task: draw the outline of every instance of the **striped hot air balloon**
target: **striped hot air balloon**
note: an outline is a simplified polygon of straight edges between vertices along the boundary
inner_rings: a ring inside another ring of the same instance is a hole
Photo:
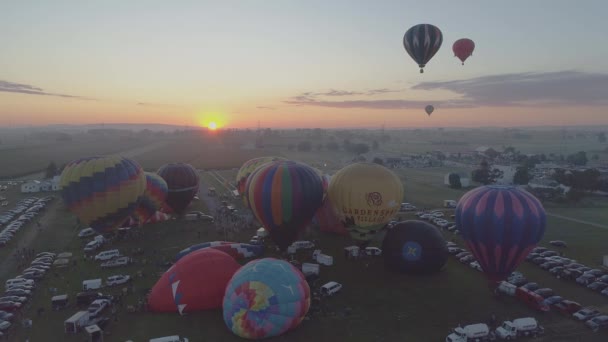
[[[134,218],[138,221],[140,226],[147,222],[149,218],[155,214],[163,205],[167,197],[168,191],[167,183],[165,181],[162,177],[154,173],[147,172],[145,173],[146,181],[146,189],[133,214]]]
[[[286,160],[285,158],[272,156],[268,156],[266,157],[261,157],[252,159],[247,161],[242,165],[237,174],[236,179],[236,187],[243,200],[244,205],[248,208],[249,206],[246,196],[246,184],[249,177],[257,168],[268,163],[275,161]]]
[[[297,238],[299,232],[308,225],[318,208],[322,205],[323,195],[323,187],[321,178],[313,168],[302,163],[291,161],[277,161],[262,166],[251,175],[247,183],[247,192],[250,209],[258,220],[269,232],[270,236],[277,245],[283,250]]]
[[[435,26],[430,24],[420,24],[412,27],[406,31],[403,40],[403,44],[406,51],[410,56],[420,67],[420,73],[423,73],[423,69],[430,60],[437,52],[441,47],[443,39],[441,30]]]
[[[302,273],[287,261],[271,258],[251,261],[236,272],[226,287],[223,303],[223,317],[228,328],[237,336],[250,339],[261,339],[280,335],[297,327],[306,315],[310,306],[310,288]]]
[[[180,214],[186,209],[198,191],[199,187],[199,177],[195,168],[188,164],[182,163],[172,163],[161,166],[157,172],[166,182],[168,187],[168,195],[166,201],[167,206],[175,213]]]
[[[503,186],[491,185],[479,187],[468,192],[459,201],[456,210],[456,224],[462,235],[468,248],[480,264],[491,285],[495,285],[509,276],[541,240],[545,232],[546,220],[545,210],[539,200],[531,194],[514,186]]]
[[[146,179],[142,169],[135,161],[119,156],[100,156],[75,160],[67,164],[61,175],[60,184],[63,199],[66,205],[79,219],[83,223],[102,233],[108,232],[120,226],[134,211],[140,198],[146,189]]]

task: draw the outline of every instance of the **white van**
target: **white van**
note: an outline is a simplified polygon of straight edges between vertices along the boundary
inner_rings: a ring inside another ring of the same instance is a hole
[[[120,253],[118,249],[112,249],[114,250],[109,250],[103,251],[96,255],[94,259],[97,261],[97,260],[106,261],[120,256]]]
[[[291,244],[291,245],[297,249],[308,249],[316,247],[313,245],[315,244],[310,241],[296,241]]]
[[[326,296],[330,296],[334,294],[339,291],[342,287],[342,284],[332,281],[331,281],[322,286],[320,289],[321,294]]]
[[[94,235],[95,234],[95,230],[94,229],[89,227],[82,230],[78,233],[78,237],[81,238],[83,238]]]
[[[149,342],[189,342],[189,339],[184,337],[185,338],[180,338],[180,336],[178,335],[172,335],[174,336],[169,336],[157,338],[150,339]]]
[[[97,279],[84,280],[83,283],[83,291],[86,291],[98,289],[102,287],[103,286],[102,279],[99,278]]]

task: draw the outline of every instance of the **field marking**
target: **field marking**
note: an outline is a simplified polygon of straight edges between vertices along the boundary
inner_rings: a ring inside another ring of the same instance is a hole
[[[598,228],[607,229],[608,229],[608,225],[604,225],[592,222],[582,220],[569,217],[557,214],[554,214],[547,212],[547,216],[549,216],[566,220],[582,224],[593,226]]]

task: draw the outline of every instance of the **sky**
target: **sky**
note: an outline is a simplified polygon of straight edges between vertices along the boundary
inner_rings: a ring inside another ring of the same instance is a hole
[[[156,123],[206,126],[212,121],[223,127],[291,127],[416,127],[566,125],[608,125],[608,20],[608,1],[588,0],[582,4],[568,0],[455,1],[451,0],[417,1],[312,0],[206,1],[123,1],[4,0],[0,7],[0,126],[100,123]],[[402,37],[409,27],[426,22],[441,28],[444,44],[422,73],[403,48]],[[451,51],[452,43],[459,38],[473,38],[477,48],[463,66]],[[423,111],[427,103],[436,106],[430,118]]]

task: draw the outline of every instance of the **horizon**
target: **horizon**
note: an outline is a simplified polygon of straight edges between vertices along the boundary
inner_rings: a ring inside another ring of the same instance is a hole
[[[247,129],[259,126],[280,129],[294,128],[361,129],[378,127],[403,128],[591,126],[608,125],[608,71],[608,45],[593,43],[603,41],[602,16],[608,8],[604,1],[589,2],[583,9],[566,1],[519,2],[466,5],[445,1],[429,4],[393,0],[371,5],[363,1],[254,4],[206,1],[175,4],[109,1],[85,6],[68,1],[38,4],[14,3],[0,5],[0,13],[7,14],[0,37],[5,43],[0,61],[5,68],[0,75],[0,127],[94,124],[103,116],[105,124],[164,124],[183,126]],[[403,48],[402,39],[407,28],[420,23],[432,23],[442,30],[444,43],[422,73]],[[465,36],[474,40],[477,46],[464,66],[452,55],[452,42]],[[423,112],[427,103],[436,106],[431,116]],[[463,22],[460,17],[474,18]]]

